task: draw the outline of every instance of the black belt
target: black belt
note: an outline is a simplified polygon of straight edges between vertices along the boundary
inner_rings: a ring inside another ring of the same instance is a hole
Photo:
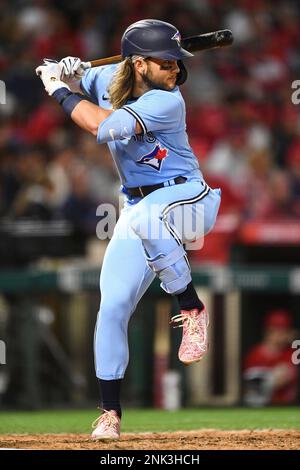
[[[172,184],[167,185],[164,183],[160,183],[156,185],[150,185],[132,188],[127,188],[125,189],[125,193],[133,197],[144,197],[156,190],[161,188],[171,186]],[[180,176],[175,178],[173,180],[176,185],[185,183],[187,181],[187,177]]]

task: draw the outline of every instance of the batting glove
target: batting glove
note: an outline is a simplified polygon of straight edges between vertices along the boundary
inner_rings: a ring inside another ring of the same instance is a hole
[[[85,62],[82,62],[80,58],[76,57],[68,56],[64,58],[58,63],[61,65],[62,69],[62,76],[63,80],[71,80],[73,79],[78,80],[82,78],[84,76],[85,72]]]
[[[50,96],[57,90],[62,87],[71,88],[66,83],[61,80],[62,72],[62,68],[60,64],[55,61],[50,60],[45,58],[43,66],[41,65],[35,69],[36,74],[40,77],[44,85],[45,89]]]

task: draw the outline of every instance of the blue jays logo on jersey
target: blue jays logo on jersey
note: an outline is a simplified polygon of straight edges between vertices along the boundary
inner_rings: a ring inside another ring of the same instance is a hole
[[[160,171],[163,161],[167,156],[168,152],[169,151],[165,148],[161,148],[159,144],[157,144],[153,150],[149,153],[145,155],[139,160],[136,162],[139,164],[143,164],[151,167],[158,171]]]
[[[176,41],[177,42],[179,47],[181,46],[181,36],[178,30],[171,39]]]

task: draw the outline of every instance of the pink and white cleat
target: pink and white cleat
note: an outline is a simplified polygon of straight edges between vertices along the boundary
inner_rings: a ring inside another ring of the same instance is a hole
[[[172,317],[171,323],[175,323],[182,322],[182,324],[176,327],[183,327],[183,334],[181,344],[178,353],[179,360],[187,365],[200,361],[206,353],[208,349],[208,337],[207,330],[209,323],[209,315],[204,307],[201,311],[194,309],[189,311],[181,310],[181,313]]]
[[[121,421],[116,411],[114,410],[106,411],[108,410],[104,410],[103,414],[98,417],[91,426],[95,429],[94,430],[91,435],[91,440],[112,439],[120,439],[120,427]]]

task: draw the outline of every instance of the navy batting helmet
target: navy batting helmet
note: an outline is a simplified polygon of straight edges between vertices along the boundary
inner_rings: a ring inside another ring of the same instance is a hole
[[[185,58],[192,57],[193,55],[181,47],[181,37],[179,32],[176,27],[168,23],[159,20],[151,19],[146,19],[134,23],[127,28],[122,37],[121,46],[122,55],[123,59],[131,55],[138,55],[159,58],[166,60],[181,60]]]
[[[179,32],[176,27],[163,21],[152,19],[146,19],[134,23],[127,28],[124,33],[121,40],[121,50],[123,59],[132,55],[140,55],[144,57],[149,57],[160,58],[166,60],[178,60],[180,71],[177,78],[177,84],[180,85],[187,79],[187,73],[184,65],[181,60],[194,56],[181,47],[181,37]]]

